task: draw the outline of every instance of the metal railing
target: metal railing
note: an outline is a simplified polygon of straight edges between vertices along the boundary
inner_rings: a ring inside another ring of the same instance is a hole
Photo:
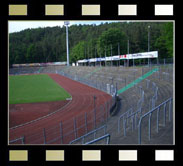
[[[77,138],[98,127],[105,124],[110,116],[110,111],[111,107],[115,101],[111,98],[110,100],[106,101],[106,102],[95,109],[91,111],[87,112],[83,112],[69,120],[63,121],[55,125],[45,128],[39,129],[36,133],[27,135],[24,136],[19,138],[15,138],[14,140],[10,140],[9,143],[14,144],[63,144],[67,144],[72,140]]]
[[[133,110],[131,107],[129,110],[121,115],[118,120],[118,133],[120,133],[121,120],[122,120],[124,135],[125,137],[126,135],[126,119],[132,114]]]
[[[163,110],[164,114],[163,119],[164,117],[163,121],[164,119],[164,127],[166,124],[166,108],[168,101],[169,103],[169,112],[168,117],[169,115],[169,121],[171,121],[172,104],[172,102],[173,98],[170,98],[168,99],[148,112],[144,114],[144,115],[140,117],[138,128],[138,142],[140,145],[142,140],[141,135],[141,130],[142,132],[141,125],[144,118],[149,117],[148,122],[148,129],[149,141],[151,138],[151,120],[152,114],[156,111],[157,111],[157,115],[156,126],[157,134],[159,130],[159,117],[160,107],[164,106],[163,107]]]
[[[146,88],[148,89],[149,88],[150,80],[149,79],[145,79],[146,81]]]
[[[102,70],[98,71],[100,72],[92,73],[90,78],[86,78],[81,75],[78,75],[78,72],[77,72],[72,69],[72,70],[62,72],[62,71],[59,72],[60,74],[70,78],[72,79],[88,85],[96,88],[105,92],[107,92],[107,88],[106,84],[109,84],[114,86],[113,81],[115,80],[119,82],[119,80],[121,84],[124,83],[126,87],[127,82],[129,82],[133,81],[135,78],[135,74],[134,70],[130,70],[130,73],[129,73],[123,77],[125,78],[118,77],[118,74],[116,73],[107,73]],[[158,70],[156,71],[154,71],[153,77],[164,80],[165,81],[174,79],[173,78],[173,73],[171,76],[171,74],[173,71],[173,66],[172,64],[170,65],[158,65]],[[142,68],[142,75],[152,70],[152,69],[151,65],[150,67],[145,66],[143,67]],[[97,79],[101,77],[105,78],[103,79]],[[104,79],[107,79],[107,78],[109,79],[104,81]],[[113,68],[111,69],[114,71],[115,71]],[[90,72],[88,71],[90,74],[91,70],[90,69]],[[112,82],[111,84],[111,80],[113,80]],[[148,83],[147,81],[147,85],[148,87]],[[115,87],[114,90],[115,92]],[[128,81],[127,80],[128,78]]]
[[[156,83],[152,82],[152,86],[153,94],[152,98],[150,100],[149,106],[149,110],[153,109],[155,107],[158,96],[158,85],[157,87]]]
[[[23,135],[22,137],[9,141],[9,144],[13,144],[18,143],[18,145],[20,141],[22,143],[20,144],[25,144],[25,137]]]
[[[96,77],[95,79],[88,78],[88,80],[86,77],[82,77],[78,75],[74,74],[74,75],[67,73],[60,71],[62,72],[58,72],[59,74],[67,77],[71,79],[87,85],[100,90],[105,92],[111,95],[111,96],[115,96],[117,92],[117,84],[118,83],[114,84],[114,78],[112,77],[104,77],[109,79],[108,82],[109,83],[100,82],[102,81],[97,81]],[[102,76],[95,73],[96,74],[92,74],[93,76],[102,77]]]
[[[67,142],[65,138],[65,137],[69,137],[69,135],[73,135],[73,138],[77,138],[79,136],[78,131],[82,128],[86,130],[84,134],[91,130],[91,128],[87,130],[87,123],[92,126],[97,122],[93,123],[94,119],[95,121],[94,117],[90,122],[86,117],[84,113],[83,116],[83,124],[79,126],[80,125],[73,127],[73,131],[65,132],[64,131],[71,126],[74,126],[74,124],[78,124],[73,122],[75,122],[72,118],[68,123],[64,122],[61,122],[61,123],[57,125],[58,130],[58,134],[55,138],[49,139],[45,136],[52,134],[50,128],[57,128],[54,126],[52,126],[40,132],[39,134],[40,136],[38,141],[38,139],[33,142],[38,143],[43,143],[47,144],[60,141],[58,142],[62,144],[63,144]],[[71,75],[68,73],[60,71],[56,73],[63,75],[72,79],[80,82],[83,83],[85,82],[85,84],[90,85],[96,88],[104,91],[107,92],[107,87],[105,83],[103,82],[98,81],[98,82],[85,79],[82,78],[77,75]],[[171,72],[171,68],[163,69],[162,71],[160,67],[159,66],[159,71],[156,72],[156,74],[152,74],[157,78],[157,74],[158,74],[158,78],[163,75],[165,76],[160,79],[167,79],[165,78],[169,75],[165,73]],[[98,119],[103,118],[105,123],[109,116],[109,112],[110,108],[105,108],[109,106],[104,105],[104,109],[102,113],[98,117]],[[24,144],[26,140],[26,144],[30,139],[26,138],[30,136],[25,135],[27,136],[23,137],[13,140],[9,141],[9,143],[13,143],[20,142]],[[157,100],[158,87],[157,89],[154,83],[153,85],[154,89],[154,101],[151,101],[151,106],[152,106],[150,110],[154,107],[155,107],[155,100]],[[134,117],[136,120],[135,113],[138,112],[140,113],[140,109],[136,111],[137,112],[132,113],[133,111],[127,116],[126,122],[122,121],[124,125],[128,122],[127,119],[131,118],[132,119],[132,123],[136,124],[136,122],[133,122]],[[118,131],[120,131],[120,127],[121,119],[124,119],[123,118],[122,114],[121,116],[122,116],[118,122]],[[149,88],[150,86],[150,81],[146,80],[147,82],[146,87]],[[126,77],[122,79],[126,86],[127,82]],[[142,94],[143,96],[143,92],[141,88],[139,90],[138,88],[138,93]],[[31,136],[33,140],[34,135],[29,135]],[[145,67],[141,73],[145,73],[144,72]],[[97,73],[98,77],[100,76],[100,73]],[[94,115],[94,111],[90,114]],[[132,78],[135,76],[133,75],[130,77]],[[111,104],[114,101],[112,100],[111,100]],[[48,133],[48,130],[50,130],[50,133]],[[113,88],[115,92],[115,90],[117,89]],[[150,69],[148,68],[146,69],[148,70]],[[170,78],[171,74],[169,74]],[[108,105],[112,106],[112,104]],[[164,74],[161,73],[165,72],[164,73]],[[121,75],[120,78],[121,80]]]
[[[84,145],[92,144],[96,142],[100,141],[104,139],[106,139],[106,144],[109,144],[110,142],[110,134],[107,134],[105,135],[93,140],[86,143]]]
[[[123,133],[125,137],[126,135],[127,127],[128,119],[132,120],[131,121],[131,128],[133,132],[138,126],[138,115],[140,118],[142,111],[142,109],[140,108],[135,112],[131,113],[130,115],[123,119]],[[120,123],[118,120],[118,130],[120,133]]]
[[[140,97],[142,97],[138,100],[137,105],[137,111],[135,112],[133,112],[133,108],[131,108],[126,112],[121,115],[118,120],[118,133],[120,133],[120,129],[121,123],[122,120],[123,128],[123,135],[126,136],[126,134],[128,119],[132,118],[131,119],[132,129],[133,132],[134,128],[136,129],[138,121],[138,119],[139,113],[141,117],[142,109],[142,105],[144,101],[144,91],[140,85],[139,87],[140,91],[139,90],[140,94]]]
[[[85,144],[85,140],[87,136],[88,138],[88,136],[93,134],[93,140],[97,139],[96,138],[96,133],[101,130],[104,129],[104,134],[106,134],[106,132],[107,126],[105,125],[102,126],[96,129],[91,131],[84,135],[78,138],[71,141],[70,142],[69,144],[73,144],[80,141],[83,143],[81,144]]]
[[[93,80],[78,76],[79,75],[71,75],[67,73],[61,72],[58,73],[60,74],[67,77],[71,79],[87,85],[100,90],[105,92],[108,93],[107,88],[107,84],[102,83],[104,82],[99,82],[95,80],[95,81]],[[110,87],[110,93],[111,95],[115,93],[116,89],[115,90],[114,85],[111,84]]]

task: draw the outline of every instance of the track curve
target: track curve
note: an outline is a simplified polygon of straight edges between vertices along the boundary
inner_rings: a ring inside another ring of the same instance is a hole
[[[94,101],[93,96],[95,95],[97,99],[96,100],[96,108],[102,106],[100,105],[104,105],[107,101],[111,100],[111,96],[103,92],[96,89],[80,83],[78,82],[57,74],[48,74],[48,75],[72,95],[72,100],[65,108],[60,111],[59,111],[52,115],[26,125],[18,127],[14,129],[9,129],[9,140],[13,140],[20,137],[25,136],[25,143],[28,144],[43,144],[44,140],[43,133],[43,129],[47,129],[47,135],[48,139],[52,137],[53,140],[54,136],[54,133],[60,134],[57,130],[59,130],[59,125],[61,121],[67,130],[73,130],[73,128],[69,126],[69,122],[73,124],[73,120],[75,117],[85,113],[86,112],[91,112],[94,108]],[[64,122],[68,122],[68,124],[64,124]],[[74,138],[69,138],[72,139]]]

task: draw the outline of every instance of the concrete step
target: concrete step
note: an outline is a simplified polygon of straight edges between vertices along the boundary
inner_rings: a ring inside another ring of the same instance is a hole
[[[153,119],[152,117],[151,132],[151,139],[149,142],[148,133],[148,125],[147,120],[142,126],[143,130],[142,137],[143,137],[142,144],[172,144],[173,140],[173,133],[172,128],[173,130],[173,125],[172,121],[167,123],[167,124],[164,128],[163,124],[164,123],[160,121],[159,128],[159,133],[157,133],[156,126],[156,118],[155,115]],[[131,128],[128,129],[126,133],[128,134],[124,137],[123,132],[118,133],[117,126],[118,116],[114,117],[111,117],[107,124],[108,128],[107,132],[111,134],[111,144],[137,144],[138,142],[138,133],[139,132],[135,131],[132,132]],[[157,81],[156,84],[157,85],[159,89],[158,96],[158,104],[162,103],[167,98],[171,97],[172,93],[172,88],[171,84],[169,84],[163,81]],[[143,108],[144,112],[148,112],[149,110],[149,98],[150,100],[153,94],[152,92],[144,89],[145,94],[144,99]],[[129,90],[130,91],[126,90],[127,93],[122,95],[126,101],[122,106],[126,107],[123,110],[131,106],[136,102],[132,102],[135,100],[130,100],[131,97],[133,93]],[[168,119],[168,115],[167,114],[166,119]]]

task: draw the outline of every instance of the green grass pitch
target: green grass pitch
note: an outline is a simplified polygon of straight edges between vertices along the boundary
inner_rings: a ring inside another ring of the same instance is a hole
[[[41,74],[39,75],[29,75],[13,76],[9,76],[9,104],[14,104],[31,103],[44,102],[53,101],[66,100],[66,98],[70,98],[72,96],[67,92],[59,85],[47,75],[45,74]]]

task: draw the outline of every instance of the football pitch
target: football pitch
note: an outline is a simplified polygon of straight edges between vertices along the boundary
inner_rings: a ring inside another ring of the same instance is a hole
[[[13,76],[9,76],[9,104],[16,104],[31,103],[44,102],[55,101],[66,100],[66,98],[71,98],[71,95],[64,89],[48,76],[49,75],[44,74],[40,74],[38,75],[23,75]]]

